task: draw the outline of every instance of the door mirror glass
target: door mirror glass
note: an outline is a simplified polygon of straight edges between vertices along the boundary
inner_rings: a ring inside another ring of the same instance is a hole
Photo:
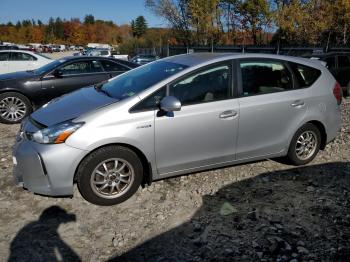
[[[165,96],[160,102],[160,109],[166,112],[180,111],[181,109],[181,103],[176,97],[172,96]]]

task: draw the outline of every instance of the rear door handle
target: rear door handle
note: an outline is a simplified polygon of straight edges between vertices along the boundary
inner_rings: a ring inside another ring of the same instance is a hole
[[[291,105],[293,107],[303,107],[305,104],[306,103],[302,100],[298,100],[294,101]]]
[[[224,119],[232,117],[235,117],[238,113],[234,110],[229,110],[222,112],[219,116],[219,118]]]

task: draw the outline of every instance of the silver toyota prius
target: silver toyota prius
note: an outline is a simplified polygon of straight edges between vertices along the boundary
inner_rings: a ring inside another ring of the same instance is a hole
[[[340,106],[342,99],[342,89],[327,69],[320,62],[298,58],[272,55],[252,54],[201,53],[174,56],[156,61],[132,70],[103,83],[82,89],[53,100],[32,114],[22,123],[14,150],[14,177],[17,184],[37,194],[56,196],[72,195],[75,182],[81,194],[87,201],[99,205],[111,205],[120,203],[131,197],[140,186],[168,177],[268,158],[283,157],[293,165],[303,165],[313,160],[319,151],[335,138],[340,128]]]

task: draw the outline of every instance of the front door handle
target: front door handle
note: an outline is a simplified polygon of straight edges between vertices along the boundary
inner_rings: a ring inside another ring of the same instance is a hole
[[[291,105],[293,107],[303,107],[305,104],[306,103],[302,100],[298,100],[294,101]]]
[[[234,110],[229,110],[222,112],[219,116],[219,118],[224,119],[237,116],[238,113]]]

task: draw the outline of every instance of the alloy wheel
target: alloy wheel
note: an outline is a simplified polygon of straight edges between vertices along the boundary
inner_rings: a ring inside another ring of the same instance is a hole
[[[90,183],[91,187],[95,194],[103,198],[111,199],[119,197],[128,191],[134,180],[135,176],[134,170],[130,163],[123,159],[117,158],[113,158],[104,161],[97,165],[93,172],[91,176]]]
[[[315,152],[317,148],[317,143],[318,143],[316,134],[312,131],[309,130],[302,133],[297,140],[295,149],[296,151],[296,156],[301,160],[306,160],[310,158]]]
[[[26,105],[23,100],[17,97],[16,97],[11,96],[3,98],[0,102],[0,116],[4,119],[11,122],[15,122],[20,120],[26,115],[27,109]]]

